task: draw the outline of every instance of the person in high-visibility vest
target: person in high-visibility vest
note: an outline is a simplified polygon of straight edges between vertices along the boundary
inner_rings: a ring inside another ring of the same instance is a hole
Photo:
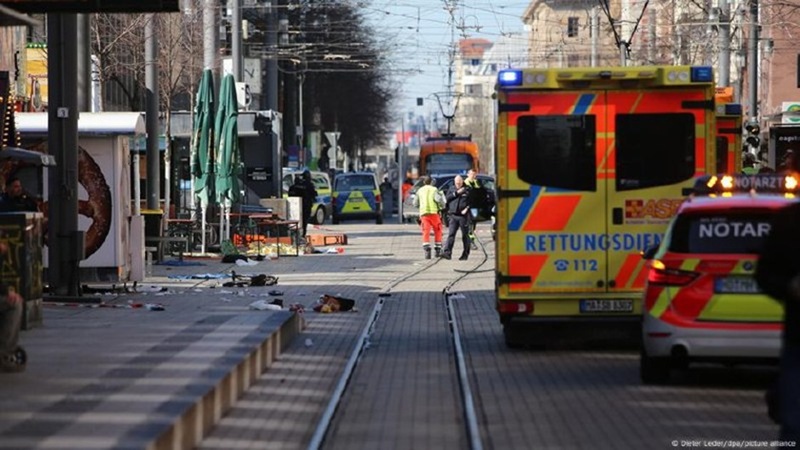
[[[423,180],[423,186],[417,190],[414,200],[414,205],[419,208],[420,219],[422,230],[422,239],[425,260],[431,258],[430,234],[432,230],[434,234],[434,242],[435,256],[440,257],[442,249],[442,224],[440,214],[440,210],[443,208],[444,200],[440,191],[432,185],[432,180],[430,176],[425,176]]]

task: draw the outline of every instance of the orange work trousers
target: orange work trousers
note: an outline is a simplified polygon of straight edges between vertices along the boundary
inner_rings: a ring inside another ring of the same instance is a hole
[[[442,236],[443,232],[442,229],[443,225],[439,214],[426,214],[421,216],[422,238],[423,243],[430,243],[430,232],[433,231],[434,235],[434,242],[438,244],[442,243]]]

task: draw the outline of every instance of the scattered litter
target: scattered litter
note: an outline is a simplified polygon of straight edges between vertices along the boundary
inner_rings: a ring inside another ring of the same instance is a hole
[[[143,293],[147,293],[164,292],[168,291],[166,287],[151,285],[149,286],[139,286],[136,288],[136,292]]]
[[[152,311],[164,311],[165,309],[164,305],[157,303],[144,303],[135,302],[129,299],[127,307],[134,309],[142,308]]]
[[[310,338],[306,338],[304,342],[305,347],[311,347],[315,344],[313,344],[313,340]]]
[[[330,247],[332,248],[328,248],[325,253],[330,254],[340,254],[344,253],[345,249],[342,247]]]
[[[270,304],[281,306],[280,307],[282,308],[284,305],[283,299],[275,299],[270,302]]]
[[[355,301],[351,299],[323,294],[314,307],[314,311],[325,313],[354,310],[355,305]]]
[[[221,298],[221,301],[226,303],[230,303],[231,301],[230,299],[226,298]]]
[[[244,275],[238,274],[234,271],[231,271],[231,275],[232,281],[224,284],[224,285],[229,286],[235,285],[241,287],[245,287],[249,282],[249,286],[271,286],[278,283],[278,278],[274,276],[265,274],[253,275]]]
[[[177,260],[171,260],[167,261],[164,261],[156,265],[171,266],[203,266],[206,264],[199,262],[195,261]]]
[[[225,278],[228,276],[225,274],[221,274],[219,273],[215,274],[209,273],[204,274],[182,275],[171,275],[167,278],[174,279],[205,279],[203,280]]]
[[[276,290],[272,290],[268,292],[268,295],[273,296],[283,296],[284,294],[284,292],[282,291]]]
[[[281,306],[270,303],[265,300],[259,300],[254,302],[249,305],[250,309],[259,310],[261,311],[266,310],[275,310],[279,311],[283,309]]]
[[[226,263],[234,263],[239,261],[240,260],[245,260],[249,259],[244,255],[234,254],[227,254],[222,258],[221,262]]]
[[[296,303],[289,306],[289,311],[300,313],[304,313],[304,307],[302,304]]]
[[[234,294],[234,292],[232,291],[225,290],[221,290],[220,289],[219,294]]]
[[[253,277],[251,277],[251,286],[270,286],[274,285],[278,283],[278,277],[262,274]]]
[[[455,293],[451,294],[448,294],[448,298],[451,299],[464,299],[466,298],[463,294],[459,293]]]
[[[248,259],[237,259],[234,263],[238,266],[254,266],[259,264],[259,262],[258,261],[247,258]]]
[[[378,297],[391,297],[391,293],[387,292],[382,292],[378,294]]]

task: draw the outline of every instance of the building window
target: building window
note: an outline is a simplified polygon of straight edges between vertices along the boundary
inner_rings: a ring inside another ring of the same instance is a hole
[[[579,25],[578,17],[569,17],[568,20],[568,25],[567,36],[570,37],[577,37],[578,33],[578,23]]]
[[[465,86],[465,93],[468,95],[482,95],[482,85],[478,84],[468,84],[466,85]]]

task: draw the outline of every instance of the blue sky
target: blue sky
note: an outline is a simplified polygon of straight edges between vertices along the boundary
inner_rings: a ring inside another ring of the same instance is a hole
[[[520,17],[530,2],[517,0],[459,0],[446,2],[442,0],[375,0],[362,5],[362,11],[372,22],[379,35],[378,39],[389,49],[391,71],[402,86],[397,107],[400,111],[421,113],[430,111],[437,104],[433,94],[447,91],[450,44],[464,38],[483,38],[495,42],[507,33],[523,33],[523,25]],[[422,108],[416,107],[416,100],[420,96],[426,101]],[[452,26],[451,16],[455,18],[456,27]],[[452,14],[448,13],[447,4],[452,7]]]

